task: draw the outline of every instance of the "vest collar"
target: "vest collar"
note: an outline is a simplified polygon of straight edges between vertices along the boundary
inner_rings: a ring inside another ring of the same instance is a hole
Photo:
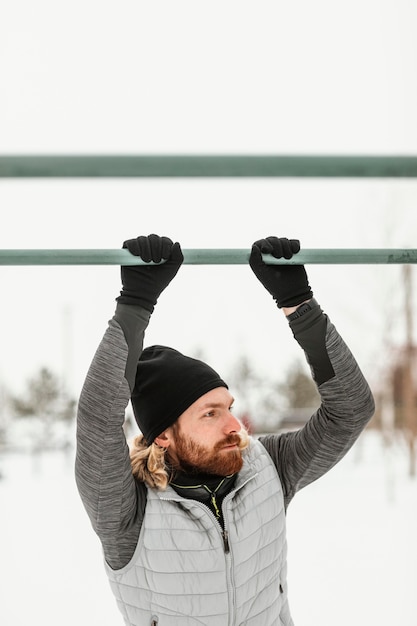
[[[202,474],[192,475],[181,473],[176,476],[175,480],[170,483],[174,490],[183,497],[196,499],[203,502],[206,502],[212,499],[213,495],[217,498],[222,499],[225,495],[231,491],[235,483],[237,475],[236,474],[224,477]]]

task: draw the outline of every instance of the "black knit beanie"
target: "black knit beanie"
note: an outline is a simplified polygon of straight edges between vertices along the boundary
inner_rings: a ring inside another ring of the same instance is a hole
[[[174,349],[164,346],[157,345],[146,348],[142,353],[138,363],[135,384],[131,397],[134,415],[140,430],[149,445],[166,429],[172,425],[185,410],[202,395],[215,388],[228,386],[212,368],[200,360],[186,356]]]

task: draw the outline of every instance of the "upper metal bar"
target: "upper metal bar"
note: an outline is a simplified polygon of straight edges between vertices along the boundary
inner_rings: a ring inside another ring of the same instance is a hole
[[[141,265],[145,262],[125,249],[5,249],[0,251],[0,265],[18,266],[27,265]],[[308,264],[413,264],[417,263],[417,249],[304,249],[290,259],[276,259],[269,255],[264,255],[264,261],[268,264],[287,264],[291,265]],[[246,249],[183,249],[184,263],[192,265],[240,265],[248,263],[250,251]]]
[[[318,177],[380,178],[417,177],[417,156],[388,155],[384,156],[298,155],[58,155],[0,155],[0,178],[47,178],[56,177],[60,178],[135,177]]]

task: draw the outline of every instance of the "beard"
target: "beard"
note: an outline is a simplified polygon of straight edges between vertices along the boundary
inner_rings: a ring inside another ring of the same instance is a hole
[[[174,430],[174,435],[176,459],[170,459],[173,466],[178,469],[189,474],[204,473],[222,476],[229,476],[240,471],[243,464],[242,450],[247,447],[249,441],[247,432],[243,429],[239,434],[231,434],[210,448],[202,444],[197,442],[190,436],[185,437],[177,426]],[[232,449],[224,449],[225,446],[235,445],[236,447]]]

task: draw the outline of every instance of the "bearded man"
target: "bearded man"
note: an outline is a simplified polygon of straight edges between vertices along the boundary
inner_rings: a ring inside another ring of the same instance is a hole
[[[295,338],[303,349],[321,397],[321,406],[299,431],[250,437],[232,411],[233,397],[226,383],[209,365],[166,346],[155,345],[143,349],[145,331],[159,296],[178,272],[183,260],[180,244],[154,234],[127,240],[123,246],[150,265],[122,266],[122,288],[115,311],[92,362],[79,401],[77,433],[76,479],[81,498],[103,547],[106,571],[126,626],[292,626],[286,576],[286,508],[298,490],[322,476],[347,453],[375,412],[371,391],[349,349],[313,297],[304,265],[266,265],[261,255],[290,258],[301,249],[298,240],[270,237],[254,242],[250,253],[249,266],[286,316]],[[129,399],[140,431],[130,451],[122,428]]]

